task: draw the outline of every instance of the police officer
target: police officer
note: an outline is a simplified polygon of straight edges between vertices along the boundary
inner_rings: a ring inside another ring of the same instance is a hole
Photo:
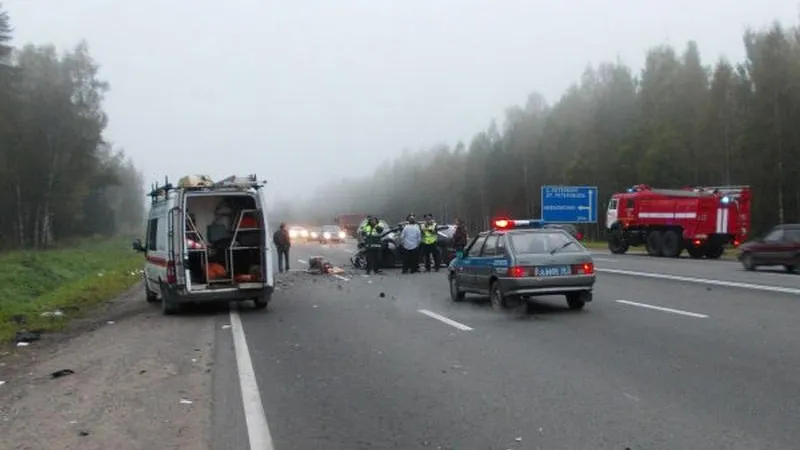
[[[362,235],[364,238],[365,250],[367,262],[366,267],[366,274],[370,274],[371,271],[377,274],[383,273],[379,266],[382,247],[382,241],[383,227],[380,226],[377,218],[370,216],[367,222],[362,229]]]
[[[421,225],[422,235],[422,251],[425,263],[425,271],[430,273],[431,267],[430,259],[433,258],[435,272],[439,271],[441,258],[438,246],[438,225],[434,220],[432,214],[425,214],[425,222]]]

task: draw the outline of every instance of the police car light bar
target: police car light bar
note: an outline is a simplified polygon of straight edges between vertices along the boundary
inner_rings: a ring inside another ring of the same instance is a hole
[[[494,220],[494,226],[498,229],[521,228],[540,228],[546,223],[540,219],[516,220],[502,219]]]

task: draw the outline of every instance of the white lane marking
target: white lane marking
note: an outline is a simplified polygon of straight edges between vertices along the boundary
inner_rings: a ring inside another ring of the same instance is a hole
[[[800,289],[776,286],[771,286],[720,280],[699,278],[664,274],[633,271],[617,269],[599,268],[595,268],[595,272],[603,272],[624,275],[636,276],[670,280],[712,285],[755,290],[792,294],[800,294]]]
[[[307,261],[306,261],[302,259],[298,259],[297,261],[302,264],[307,264]]]
[[[421,308],[418,312],[452,326],[460,330],[467,331],[472,331],[473,328],[438,314]]]
[[[337,274],[333,274],[332,276],[343,281],[350,281],[350,279],[346,277]]]
[[[628,305],[657,310],[661,311],[666,312],[698,318],[708,318],[708,315],[696,313],[675,309],[640,303],[624,300],[616,300],[616,302]]]
[[[597,261],[612,262],[618,262],[618,260],[614,259],[598,257],[593,257],[593,259]]]
[[[242,400],[247,427],[250,449],[274,450],[274,447],[265,412],[261,401],[261,397],[256,378],[242,323],[238,311],[233,307],[230,311],[230,319],[232,327],[232,332],[241,390]]]
[[[633,395],[623,392],[622,394],[626,397],[634,401],[639,401],[641,400],[637,397]]]

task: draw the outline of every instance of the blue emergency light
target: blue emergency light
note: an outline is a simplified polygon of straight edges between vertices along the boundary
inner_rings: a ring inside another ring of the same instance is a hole
[[[500,229],[523,228],[543,228],[546,224],[545,220],[539,219],[515,220],[503,219],[499,219],[494,221],[495,228]]]

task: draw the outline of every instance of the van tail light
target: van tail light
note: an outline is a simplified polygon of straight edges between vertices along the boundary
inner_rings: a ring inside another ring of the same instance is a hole
[[[573,275],[587,275],[594,274],[594,263],[582,263],[584,264],[573,265]]]
[[[526,269],[523,267],[517,266],[513,266],[508,268],[507,275],[510,277],[514,278],[518,278],[525,277],[526,275]]]
[[[167,264],[167,272],[166,276],[167,280],[166,280],[168,284],[173,284],[177,283],[177,279],[175,263],[174,261],[168,261]]]

